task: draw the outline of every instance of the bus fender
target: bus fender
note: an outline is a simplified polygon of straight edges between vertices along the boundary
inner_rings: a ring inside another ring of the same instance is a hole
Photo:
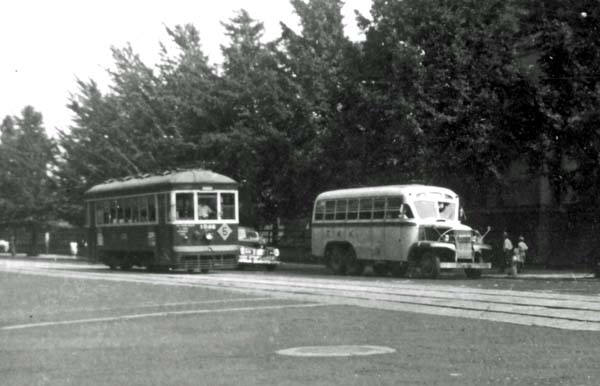
[[[434,241],[419,241],[413,245],[409,253],[409,261],[415,261],[419,259],[425,252],[434,250],[439,251],[455,253],[456,249],[455,245],[451,243]]]

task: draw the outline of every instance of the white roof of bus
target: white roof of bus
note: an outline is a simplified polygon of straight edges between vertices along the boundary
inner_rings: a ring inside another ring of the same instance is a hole
[[[370,187],[343,189],[324,192],[317,196],[317,200],[324,199],[335,199],[361,197],[390,196],[396,196],[400,195],[405,196],[415,196],[420,193],[431,193],[448,195],[455,199],[457,198],[457,194],[449,189],[441,187],[425,185],[409,184],[411,185],[393,185]]]

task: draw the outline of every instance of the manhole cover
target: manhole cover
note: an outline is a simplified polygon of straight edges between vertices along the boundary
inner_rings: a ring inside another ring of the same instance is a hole
[[[311,346],[290,348],[276,351],[278,354],[290,356],[313,357],[334,357],[361,356],[394,353],[396,350],[392,348],[379,346],[351,345],[340,345],[336,346]]]

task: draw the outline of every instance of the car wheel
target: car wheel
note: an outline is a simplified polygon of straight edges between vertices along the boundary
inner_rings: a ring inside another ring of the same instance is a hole
[[[483,272],[479,269],[465,269],[464,271],[468,279],[477,279],[481,277],[482,273]]]

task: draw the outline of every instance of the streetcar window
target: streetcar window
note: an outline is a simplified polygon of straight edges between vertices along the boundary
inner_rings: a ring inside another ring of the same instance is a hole
[[[112,223],[117,223],[117,212],[118,204],[117,200],[111,200],[110,205],[110,219]]]
[[[176,193],[176,219],[181,220],[194,220],[194,193]]]
[[[148,212],[147,201],[147,197],[139,197],[138,199],[138,203],[140,218],[140,222],[147,222],[148,220]]]
[[[124,204],[122,199],[116,201],[117,209],[117,222],[119,223],[123,223],[124,221]]]
[[[147,197],[148,201],[148,207],[149,221],[151,222],[155,222],[156,220],[156,212],[155,197],[153,196],[149,196],[151,197]]]
[[[139,208],[138,201],[140,201],[136,198],[134,198],[130,200],[131,215],[131,222],[136,223],[140,222],[139,213]]]
[[[221,219],[235,219],[235,193],[221,193]]]
[[[100,225],[105,223],[104,210],[104,202],[97,202],[95,203],[96,213],[96,224]]]
[[[131,199],[126,199],[123,201],[124,209],[124,222],[127,223],[131,223],[132,221],[132,214]]]
[[[101,204],[103,208],[103,222],[104,224],[108,224],[111,222],[110,211],[110,203],[107,201],[105,201]]]
[[[198,193],[197,204],[198,202],[198,218],[202,220],[207,219],[217,219],[217,193]]]

